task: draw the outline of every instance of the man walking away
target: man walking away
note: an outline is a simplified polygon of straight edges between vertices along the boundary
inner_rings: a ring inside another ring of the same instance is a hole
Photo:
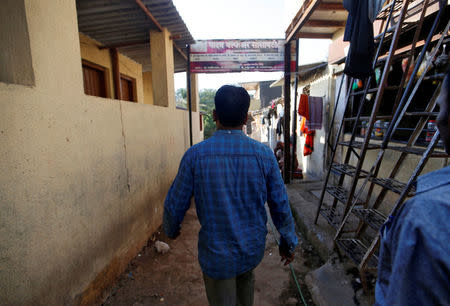
[[[246,136],[242,131],[242,126],[246,123],[250,99],[246,90],[240,87],[225,85],[218,90],[215,97],[215,108],[213,114],[217,129],[212,137],[192,147],[184,154],[176,177],[165,200],[163,227],[168,237],[175,238],[179,235],[182,221],[190,205],[191,197],[194,196],[198,218],[201,225],[198,244],[200,265],[203,272],[206,291],[210,305],[253,305],[254,281],[254,269],[263,258],[267,231],[267,219],[265,204],[267,202],[274,223],[281,236],[280,255],[285,264],[289,264],[294,258],[294,248],[298,244],[286,191],[276,160],[270,148]]]

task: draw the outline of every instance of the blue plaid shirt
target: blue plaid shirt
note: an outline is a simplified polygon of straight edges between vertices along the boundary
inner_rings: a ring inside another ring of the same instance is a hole
[[[267,217],[264,203],[268,203],[273,222],[281,235],[281,239],[292,251],[297,244],[297,237],[285,187],[274,155],[270,148],[246,136],[240,130],[219,130],[210,138],[192,147],[183,156],[178,173],[166,197],[164,208],[163,227],[166,234],[170,237],[176,236],[186,212],[190,206],[190,198],[194,195],[197,213],[201,226],[198,244],[200,265],[204,273],[213,279],[223,279],[232,278],[256,267],[264,256]]]
[[[391,217],[382,229],[378,269],[378,277],[375,291],[376,305],[450,305],[450,228],[449,224],[450,216],[450,166],[423,175],[418,178],[416,195],[405,203],[395,217]]]

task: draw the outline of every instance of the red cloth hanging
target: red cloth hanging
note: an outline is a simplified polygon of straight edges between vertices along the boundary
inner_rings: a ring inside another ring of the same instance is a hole
[[[303,135],[304,134],[309,130],[306,127],[306,119],[305,117],[301,117],[300,122],[300,131]]]
[[[309,120],[309,113],[308,96],[305,94],[301,94],[300,96],[300,100],[298,108],[298,114],[301,116],[306,118],[306,120]]]
[[[303,151],[303,155],[306,156],[311,155],[314,149],[314,140],[315,130],[308,130],[307,123],[310,119],[308,95],[304,94],[300,94],[300,100],[298,109],[298,113],[301,117],[300,126],[300,132],[306,135],[305,143]]]
[[[306,136],[305,143],[303,153],[304,156],[311,155],[314,149],[314,137],[315,131],[308,131],[306,132]]]

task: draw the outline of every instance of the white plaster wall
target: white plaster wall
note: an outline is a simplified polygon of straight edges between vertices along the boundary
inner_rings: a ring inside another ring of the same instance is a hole
[[[326,170],[325,166],[326,148],[326,138],[327,136],[326,131],[329,125],[329,114],[332,107],[330,104],[330,96],[333,97],[334,90],[332,92],[330,75],[324,74],[323,76],[299,86],[298,95],[302,92],[304,85],[310,84],[310,96],[323,97],[323,121],[321,130],[316,130],[314,138],[314,150],[312,154],[307,156],[303,156],[303,151],[305,140],[305,136],[298,136],[297,141],[297,156],[300,166],[305,174],[311,177],[321,178],[324,174]],[[300,135],[299,125],[301,120],[297,119],[297,135]],[[297,103],[297,108],[298,106],[298,100]]]

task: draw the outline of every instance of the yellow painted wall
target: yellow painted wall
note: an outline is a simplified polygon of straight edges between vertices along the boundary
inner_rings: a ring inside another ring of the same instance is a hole
[[[149,104],[154,105],[153,92],[152,73],[151,71],[147,72],[144,72],[143,74],[144,102],[145,104]]]
[[[79,35],[81,58],[106,68],[109,76],[107,80],[107,89],[110,97],[114,97],[114,85],[112,71],[112,63],[109,49],[100,49],[98,48],[101,44],[85,35],[81,33]],[[142,65],[127,57],[119,53],[119,67],[120,73],[136,79],[136,87],[138,103],[144,103],[144,91],[142,69]]]
[[[25,5],[35,80],[35,86],[28,86],[0,83],[0,222],[0,302],[6,305],[57,305],[77,303],[92,303],[102,292],[126,267],[130,259],[134,257],[161,223],[164,198],[176,173],[180,159],[189,145],[188,113],[171,108],[107,99],[84,95],[81,58],[87,56],[100,60],[104,57],[101,52],[87,51],[85,45],[79,43],[75,1],[26,0]],[[199,141],[203,135],[199,131],[198,113],[193,113],[195,141]],[[139,66],[120,57],[130,71],[142,76]],[[142,103],[143,89],[138,96]],[[104,66],[110,65],[104,58]]]

